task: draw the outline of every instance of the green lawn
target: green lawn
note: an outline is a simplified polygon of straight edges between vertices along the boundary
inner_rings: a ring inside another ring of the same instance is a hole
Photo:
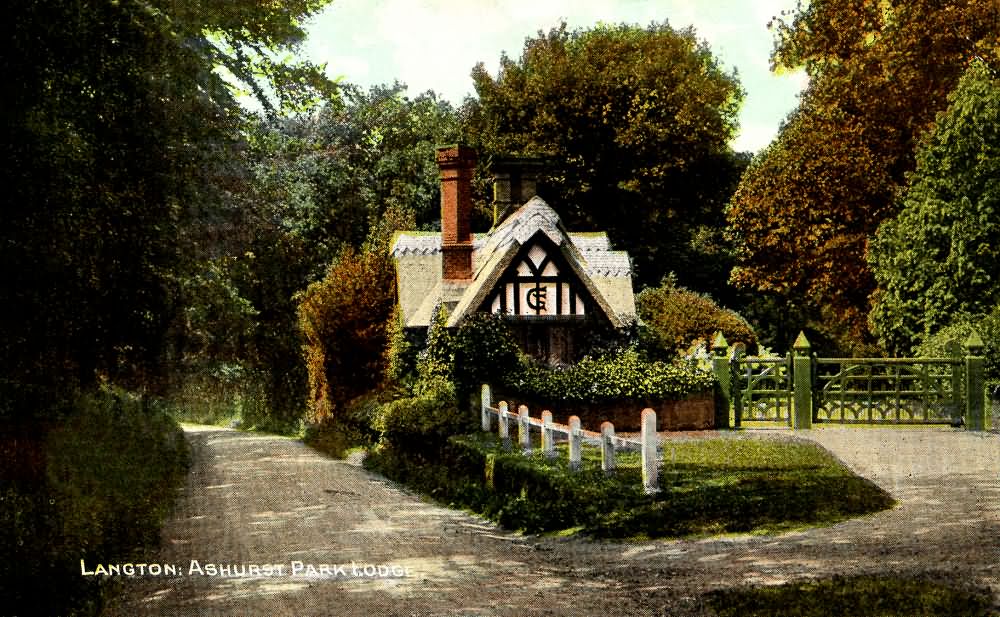
[[[505,451],[493,435],[484,434],[454,439],[441,458],[423,458],[418,466],[398,460],[406,454],[386,451],[370,457],[372,466],[445,502],[488,515],[507,527],[532,532],[556,532],[572,529],[603,538],[646,538],[728,533],[771,533],[800,527],[824,525],[891,507],[894,502],[886,492],[849,471],[828,453],[814,444],[784,440],[741,438],[684,439],[664,443],[659,493],[647,496],[642,488],[638,453],[619,453],[617,472],[608,478],[601,470],[599,449],[585,446],[583,469],[573,473],[567,468],[566,444],[559,446],[559,458],[548,460],[537,451],[530,455]]]

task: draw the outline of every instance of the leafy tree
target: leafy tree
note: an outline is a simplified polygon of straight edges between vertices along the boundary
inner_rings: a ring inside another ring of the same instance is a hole
[[[839,341],[841,348],[859,350],[872,342],[866,320],[874,280],[865,257],[866,245],[881,222],[895,214],[894,196],[914,166],[914,148],[945,103],[970,57],[990,52],[1000,26],[996,4],[985,0],[922,0],[902,2],[854,2],[847,0],[814,1],[776,24],[778,39],[772,61],[777,68],[805,67],[811,83],[802,96],[799,109],[790,116],[775,142],[761,154],[743,177],[727,214],[739,255],[731,280],[741,288],[779,293],[794,312],[804,309],[811,324]]]
[[[568,32],[565,25],[527,41],[519,61],[502,55],[500,72],[493,78],[480,63],[472,72],[478,99],[467,101],[465,129],[469,138],[482,152],[481,160],[487,166],[491,156],[529,155],[546,157],[548,162],[541,192],[571,230],[607,230],[614,244],[631,251],[640,282],[654,283],[670,270],[681,273],[683,283],[702,288],[725,284],[717,278],[724,269],[712,265],[728,258],[726,251],[702,251],[706,243],[711,244],[711,234],[699,233],[721,226],[723,206],[729,198],[744,164],[727,146],[736,129],[736,116],[743,94],[735,75],[725,73],[704,43],[698,41],[693,29],[675,30],[665,23],[642,28],[623,25]]]
[[[1000,82],[993,70],[978,62],[971,66],[949,99],[950,104],[917,156],[917,167],[902,198],[898,216],[883,223],[873,241],[869,258],[878,286],[871,318],[872,326],[888,349],[907,354],[918,342],[961,317],[987,312],[1000,301],[1000,252],[996,240],[1000,232]]]
[[[303,337],[309,381],[309,423],[319,423],[336,418],[337,414],[347,408],[349,402],[380,385],[386,373],[386,352],[396,300],[395,273],[388,248],[394,231],[413,228],[413,218],[409,213],[390,210],[372,233],[368,242],[359,250],[347,245],[333,262],[325,278],[310,285],[301,296],[298,309],[299,327]]]
[[[1,56],[8,84],[0,113],[5,149],[0,155],[5,221],[0,234],[0,257],[4,264],[5,325],[0,334],[0,369],[8,379],[38,382],[68,381],[91,385],[101,375],[136,385],[153,385],[164,369],[165,335],[178,307],[179,288],[197,254],[208,249],[199,230],[212,218],[223,219],[229,190],[246,180],[241,160],[243,111],[215,68],[223,65],[239,76],[260,75],[256,89],[272,88],[277,98],[262,101],[273,112],[296,107],[317,96],[324,81],[316,67],[285,65],[275,60],[305,35],[299,24],[326,2],[295,0],[280,6],[247,1],[187,3],[120,1],[55,0],[12,5],[2,27],[8,42]]]
[[[229,296],[248,306],[249,334],[230,345],[225,355],[188,353],[192,373],[223,363],[239,365],[250,378],[264,386],[271,422],[287,426],[301,415],[307,400],[308,378],[301,351],[303,343],[298,326],[298,300],[294,296],[323,277],[335,257],[343,267],[357,258],[369,231],[389,212],[415,210],[427,218],[432,207],[437,218],[438,180],[433,154],[434,144],[454,139],[458,116],[431,91],[412,99],[404,97],[404,85],[378,86],[364,92],[349,84],[340,86],[341,97],[313,114],[282,119],[256,127],[248,136],[248,157],[252,174],[240,198],[242,206],[232,223],[237,241],[227,240],[222,254],[209,259],[209,271],[226,262],[224,277],[213,282],[235,292]]]

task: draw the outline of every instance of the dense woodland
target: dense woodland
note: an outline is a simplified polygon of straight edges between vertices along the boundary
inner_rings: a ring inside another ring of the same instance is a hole
[[[457,108],[429,92],[413,95],[400,83],[365,89],[327,81],[320,70],[287,54],[304,35],[300,23],[327,3],[303,0],[275,6],[252,3],[203,3],[196,9],[142,2],[24,4],[5,25],[11,45],[4,55],[11,88],[4,100],[4,299],[2,362],[5,387],[68,391],[110,384],[157,396],[241,396],[254,423],[300,419],[308,399],[308,362],[320,362],[349,398],[377,385],[393,305],[391,266],[383,252],[395,228],[438,226],[435,145],[462,140],[480,150],[477,227],[491,225],[488,166],[496,156],[529,155],[547,159],[540,190],[572,230],[608,230],[614,244],[632,253],[648,340],[673,340],[663,351],[681,351],[704,333],[662,331],[704,300],[739,313],[753,330],[746,338],[782,350],[802,328],[827,352],[910,354],[949,326],[992,327],[997,299],[995,214],[997,7],[986,0],[883,2],[818,1],[773,21],[775,70],[805,67],[811,83],[771,146],[754,156],[730,150],[743,93],[736,75],[725,72],[695,31],[662,24],[539,31],[515,57],[503,55],[498,75],[470,66],[477,92]],[[265,109],[253,114],[237,101],[238,88],[221,75],[231,74]],[[31,410],[7,409],[6,416],[22,417]],[[320,359],[314,343],[328,341]]]
[[[488,167],[494,157],[522,155],[546,159],[539,191],[573,231],[603,230],[633,257],[641,323],[631,334],[640,353],[666,362],[721,328],[729,337],[783,351],[803,329],[821,352],[844,354],[940,353],[974,328],[983,334],[996,378],[1000,320],[1000,75],[1000,15],[994,0],[814,1],[773,21],[775,70],[806,69],[810,85],[772,143],[756,155],[731,150],[744,91],[693,29],[670,24],[539,30],[492,75],[481,64],[470,68],[476,93],[458,106],[398,83],[364,89],[326,79],[321,68],[294,60],[304,21],[329,0],[167,2],[53,0],[16,3],[5,20],[2,175],[4,224],[0,226],[4,317],[0,333],[0,418],[7,436],[39,435],[74,415],[82,396],[111,390],[174,407],[220,406],[249,426],[286,430],[329,417],[374,389],[393,390],[409,371],[434,371],[433,362],[401,352],[416,344],[399,331],[388,243],[395,229],[436,229],[439,223],[435,145],[462,141],[480,151],[474,229],[484,231],[493,223]],[[250,112],[238,96],[253,96],[264,111]]]

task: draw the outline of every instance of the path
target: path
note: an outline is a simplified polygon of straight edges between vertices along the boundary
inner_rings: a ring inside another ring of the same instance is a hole
[[[990,586],[1000,601],[1000,438],[962,432],[836,429],[809,431],[809,435],[865,476],[892,492],[902,505],[891,510],[829,527],[773,537],[738,536],[700,540],[675,540],[630,544],[514,535],[476,517],[429,504],[349,462],[328,459],[293,440],[206,427],[186,430],[194,452],[194,465],[172,519],[165,525],[158,563],[175,565],[179,576],[129,578],[125,596],[109,615],[615,615],[712,614],[698,600],[703,591],[750,581],[773,583],[799,578],[863,572],[929,573],[933,576]],[[228,564],[241,574],[251,566],[282,565],[281,576],[208,576],[208,564]],[[367,577],[363,565],[383,566],[382,576]],[[315,571],[290,572],[294,561],[315,566]]]

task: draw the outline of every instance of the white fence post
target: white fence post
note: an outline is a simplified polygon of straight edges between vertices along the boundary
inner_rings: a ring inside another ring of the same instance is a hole
[[[659,492],[658,481],[658,461],[657,446],[658,438],[656,430],[656,414],[651,408],[647,408],[642,411],[641,420],[641,456],[642,474],[644,490],[648,494]]]
[[[520,405],[518,411],[518,434],[520,446],[525,454],[529,454],[532,451],[530,433],[529,414],[528,408],[524,405]]]
[[[491,429],[491,418],[490,407],[492,406],[490,385],[483,383],[481,391],[481,427],[484,432],[489,432]]]
[[[609,475],[613,473],[616,467],[615,454],[615,431],[612,422],[605,421],[601,425],[601,441],[602,463],[602,469],[605,474]]]
[[[543,425],[542,430],[542,449],[544,456],[552,458],[556,455],[554,447],[553,431],[552,426],[552,414],[549,410],[542,411],[542,421]]]
[[[498,416],[498,435],[502,442],[504,449],[509,450],[511,446],[508,412],[508,405],[506,401],[501,401],[498,406],[499,411]]]
[[[569,468],[574,471],[579,469],[581,465],[581,444],[582,438],[580,418],[574,415],[569,418],[568,424],[569,426]]]

